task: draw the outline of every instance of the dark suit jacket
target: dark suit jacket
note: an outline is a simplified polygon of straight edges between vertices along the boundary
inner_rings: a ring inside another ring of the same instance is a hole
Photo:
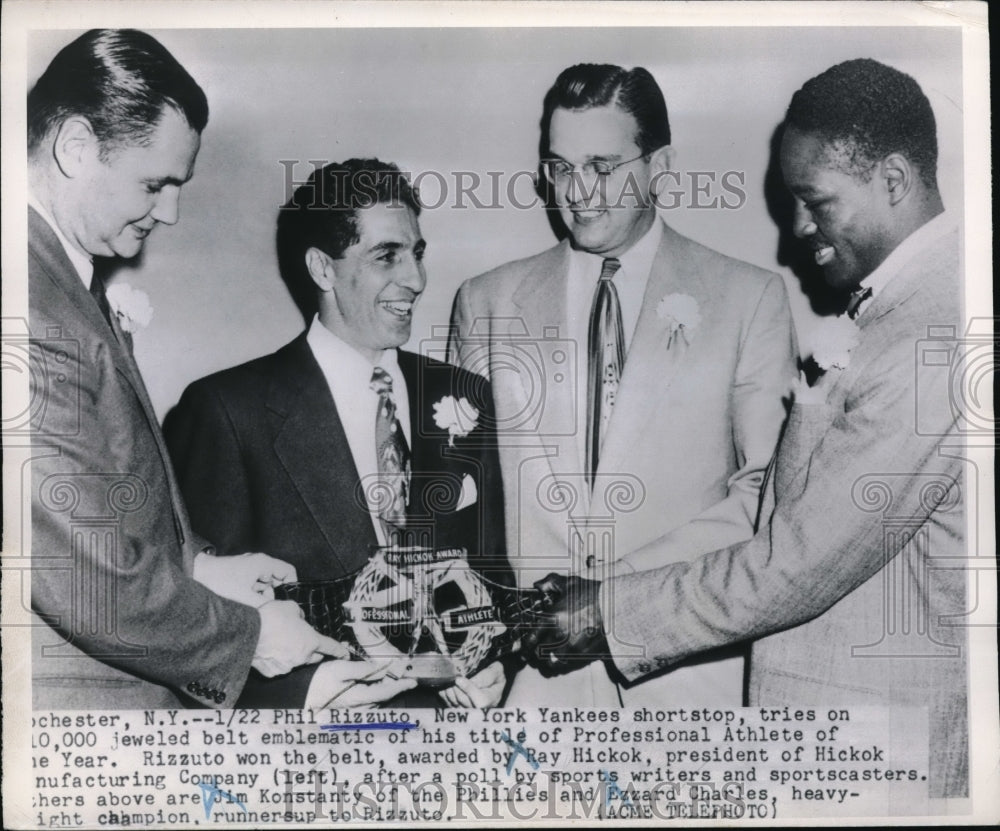
[[[29,292],[32,417],[32,606],[37,615],[33,632],[33,699],[35,708],[146,708],[178,706],[177,690],[193,696],[203,706],[234,706],[249,671],[259,633],[260,618],[254,609],[219,597],[191,578],[193,558],[206,544],[192,533],[157,422],[128,341],[115,321],[110,327],[74,269],[54,232],[38,214],[29,209]]]
[[[165,424],[165,431],[195,528],[217,540],[222,551],[264,551],[296,566],[299,580],[331,579],[354,573],[367,562],[377,539],[359,482],[359,476],[329,388],[303,334],[275,353],[197,381],[188,388]],[[492,578],[510,582],[504,547],[502,486],[492,424],[492,399],[487,382],[478,375],[402,350],[397,357],[409,391],[413,472],[408,522],[431,528],[435,547],[465,546],[472,564]],[[276,680],[255,679],[240,702],[248,706],[301,706],[314,670],[308,666]],[[476,429],[450,446],[448,433],[434,422],[433,405],[446,395],[469,398],[481,412]],[[462,480],[467,475],[475,482],[479,498],[475,503],[456,512]]]

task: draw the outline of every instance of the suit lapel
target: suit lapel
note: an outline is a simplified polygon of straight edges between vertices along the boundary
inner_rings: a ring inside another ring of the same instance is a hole
[[[846,399],[859,373],[864,371],[866,360],[852,360],[844,371],[828,370],[819,384],[826,382],[825,398],[821,404],[793,405],[774,463],[776,493],[787,493],[788,485],[811,460],[813,453],[837,416],[844,412]],[[894,314],[905,314],[906,307],[922,288],[938,277],[933,265],[928,268],[928,249],[924,248],[914,256],[871,302],[857,318],[859,342],[852,351],[853,358],[864,348],[871,354],[892,346],[890,339],[900,330],[882,319]],[[955,229],[950,232],[954,237],[953,247],[958,245],[958,233]]]
[[[175,526],[181,546],[191,536],[188,518],[153,406],[130,348],[126,347],[126,336],[119,327],[115,314],[111,313],[111,329],[93,297],[83,283],[51,227],[36,211],[29,206],[29,239],[36,242],[30,247],[52,282],[66,294],[71,305],[87,324],[91,334],[106,345],[112,356],[115,369],[134,390],[159,453],[169,486],[174,514]],[[184,547],[185,558],[189,558],[193,553]]]
[[[419,471],[432,471],[440,468],[442,461],[440,455],[435,456],[431,448],[438,444],[431,439],[431,433],[444,432],[438,428],[429,412],[433,407],[433,403],[441,397],[451,393],[430,389],[433,379],[430,373],[422,371],[419,356],[414,353],[396,349],[397,359],[400,370],[406,383],[410,424],[411,469],[415,474]]]
[[[397,349],[398,364],[406,383],[410,417],[411,489],[408,511],[410,522],[428,521],[433,513],[454,510],[454,505],[442,501],[441,497],[446,493],[450,496],[450,491],[441,490],[442,485],[449,481],[440,474],[453,470],[455,464],[448,452],[448,432],[435,423],[432,405],[447,395],[460,395],[459,391],[450,389],[448,373],[436,371],[421,355]],[[428,487],[434,489],[434,493],[425,492]],[[454,494],[457,505],[458,493],[457,489]]]
[[[61,243],[48,223],[30,205],[28,211],[30,248],[32,253],[39,261],[52,283],[68,296],[73,306],[87,322],[95,334],[101,335],[101,339],[111,341],[104,334],[109,333],[108,326],[93,297],[89,292],[68,257]]]
[[[670,323],[658,315],[657,308],[664,297],[671,294],[683,294],[698,299],[702,298],[701,279],[687,253],[689,245],[686,239],[664,224],[663,236],[651,269],[634,335],[627,355],[625,367],[600,460],[599,471],[630,469],[623,462],[632,454],[644,452],[642,444],[638,439],[656,414],[665,412],[673,378],[689,358],[689,351],[698,348],[698,332],[670,340]]]
[[[32,248],[53,283],[66,294],[71,304],[88,323],[93,334],[105,343],[114,356],[116,367],[134,389],[142,405],[147,418],[154,424],[159,424],[137,365],[131,352],[126,346],[126,335],[119,326],[116,315],[112,312],[110,328],[93,297],[84,285],[54,232],[39,214],[29,207],[29,236],[40,243]]]
[[[345,574],[355,571],[368,561],[370,549],[377,541],[370,516],[365,507],[363,494],[358,490],[359,476],[342,424],[323,374],[303,334],[288,349],[285,369],[269,391],[267,407],[281,420],[274,437],[274,450]]]
[[[570,246],[565,241],[538,259],[513,296],[526,337],[514,347],[524,350],[520,356],[513,356],[530,408],[537,408],[539,423],[537,432],[548,449],[548,460],[554,475],[578,485],[582,482],[586,413],[579,410],[578,384],[587,382],[587,344],[569,344],[570,334],[566,310]],[[587,488],[576,488],[585,501],[590,497]],[[575,350],[575,355],[566,355],[567,350]],[[573,378],[574,357],[576,374]]]

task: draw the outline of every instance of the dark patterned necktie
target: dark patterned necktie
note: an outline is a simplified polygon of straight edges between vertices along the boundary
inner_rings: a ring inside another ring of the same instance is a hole
[[[410,452],[398,418],[392,388],[392,378],[383,368],[375,366],[372,374],[371,387],[379,396],[375,427],[375,436],[379,482],[377,511],[382,521],[387,543],[399,542],[400,532],[405,526],[410,483]]]
[[[588,417],[587,472],[591,486],[598,466],[602,446],[613,407],[625,361],[625,352],[623,326],[618,294],[612,279],[620,267],[620,261],[614,258],[604,259],[591,313],[588,340],[589,363],[588,382]]]
[[[847,306],[847,313],[850,319],[853,320],[859,315],[861,305],[873,295],[873,291],[871,287],[853,292]]]

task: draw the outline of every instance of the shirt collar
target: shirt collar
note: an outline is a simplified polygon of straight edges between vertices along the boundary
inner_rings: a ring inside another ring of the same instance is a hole
[[[84,285],[88,292],[92,283],[94,268],[92,258],[83,254],[69,242],[49,212],[45,209],[37,198],[29,190],[28,197],[28,203],[45,221],[53,231],[63,248],[67,256]]]
[[[861,290],[872,288],[872,298],[877,297],[889,282],[902,271],[903,267],[920,252],[954,229],[957,223],[947,212],[942,212],[915,230],[896,247],[877,268],[861,281]]]
[[[645,280],[649,275],[662,238],[662,224],[658,217],[654,217],[653,225],[635,245],[618,258],[626,275],[632,278]]]
[[[393,349],[384,350],[373,363],[345,341],[326,328],[320,321],[317,313],[314,317],[307,334],[307,341],[328,380],[335,379],[341,383],[345,382],[357,388],[370,386],[373,368],[377,365],[392,376],[395,383],[401,377],[398,362],[397,350]]]

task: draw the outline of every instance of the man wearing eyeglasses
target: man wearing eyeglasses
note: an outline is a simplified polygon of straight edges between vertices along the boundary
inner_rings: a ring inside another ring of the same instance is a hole
[[[509,557],[522,588],[552,572],[598,578],[663,566],[660,550],[678,551],[685,560],[753,536],[760,488],[785,416],[784,402],[796,375],[794,336],[784,284],[779,276],[717,253],[675,232],[657,216],[656,195],[670,169],[673,155],[665,98],[646,69],[582,64],[564,70],[546,95],[542,115],[541,168],[568,238],[541,254],[508,264],[464,283],[454,305],[452,359],[491,378],[500,434]],[[625,689],[600,661],[555,679],[527,666],[517,674],[506,703],[594,706],[657,706],[696,701],[701,705],[740,706],[742,699],[743,655],[738,649],[713,654]],[[605,622],[611,652],[633,654],[639,647],[615,641],[613,620]],[[629,604],[629,597],[615,597],[612,604]]]

